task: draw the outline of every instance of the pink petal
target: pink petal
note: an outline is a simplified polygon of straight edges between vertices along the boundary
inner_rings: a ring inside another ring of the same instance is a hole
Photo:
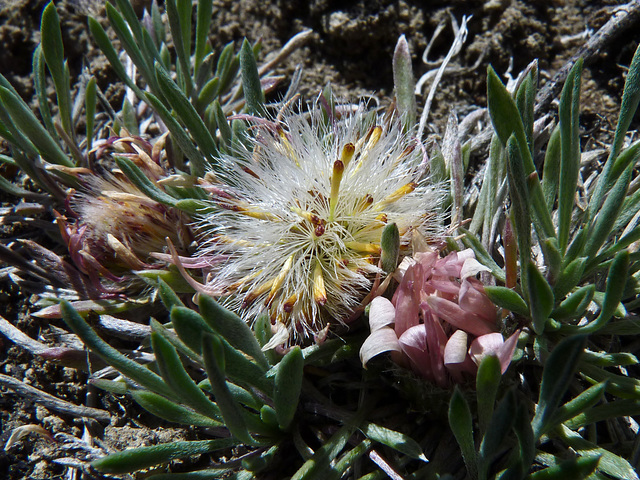
[[[496,307],[487,296],[484,292],[481,283],[479,286],[480,290],[475,286],[475,282],[469,281],[475,279],[464,279],[461,285],[459,294],[458,303],[463,310],[476,314],[494,326],[497,318],[497,311]]]
[[[419,264],[415,264],[407,269],[402,281],[395,293],[393,301],[396,307],[395,324],[395,330],[398,337],[409,328],[419,324],[420,296],[420,291],[421,285],[419,281],[422,272],[422,268]]]
[[[444,362],[445,366],[463,363],[467,356],[468,346],[467,348],[468,337],[467,333],[462,330],[456,330],[446,344],[444,351]]]
[[[434,274],[439,275],[443,275],[455,277],[459,278],[463,263],[458,257],[458,253],[454,251],[449,254],[445,257],[441,259],[438,259],[434,268]]]
[[[479,262],[473,257],[465,260],[460,273],[460,278],[464,279],[470,277],[474,277],[477,273],[485,271],[490,271],[490,269]]]
[[[429,312],[424,312],[424,317],[427,345],[432,369],[435,379],[435,383],[445,389],[449,384],[444,365],[444,351],[447,341],[447,337],[439,321]]]
[[[436,381],[435,380],[427,347],[426,331],[424,325],[417,325],[408,329],[399,337],[398,341],[402,350],[409,359],[413,370],[424,378],[432,382]]]
[[[384,327],[374,331],[367,337],[360,350],[360,360],[365,368],[370,359],[382,353],[391,351],[402,352],[402,349],[398,341],[398,339],[393,329],[389,327]]]
[[[479,316],[473,313],[465,311],[457,304],[443,298],[438,297],[434,295],[431,295],[426,298],[427,307],[423,306],[424,309],[429,308],[438,316],[452,325],[467,332],[477,336],[493,333],[494,329],[485,321]]]
[[[371,332],[375,331],[395,323],[395,318],[396,310],[392,303],[387,298],[381,297],[377,297],[372,300],[369,315],[369,324]]]
[[[479,365],[483,358],[488,355],[494,355],[498,357],[501,367],[501,373],[504,374],[508,367],[513,356],[517,343],[517,341],[521,330],[518,330],[505,341],[500,333],[493,333],[476,338],[472,343],[470,348],[469,353],[474,362]]]

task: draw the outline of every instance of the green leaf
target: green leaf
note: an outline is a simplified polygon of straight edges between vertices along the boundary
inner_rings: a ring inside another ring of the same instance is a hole
[[[183,307],[173,307],[171,310],[171,320],[175,330],[181,340],[190,348],[197,353],[201,355],[202,336],[204,332],[208,332],[213,333],[213,331],[206,323],[200,315],[191,309]]]
[[[419,444],[409,436],[399,432],[380,426],[376,424],[367,422],[361,431],[371,440],[378,442],[402,453],[414,459],[418,459],[424,462],[428,462]]]
[[[20,98],[16,97],[10,90],[4,87],[0,87],[0,100],[17,128],[28,137],[39,153],[48,161],[55,164],[71,167],[74,165],[63,151]]]
[[[66,300],[62,300],[60,304],[63,319],[75,334],[82,339],[83,343],[93,352],[100,356],[107,364],[111,366],[130,379],[146,388],[175,400],[176,396],[173,392],[162,379],[161,377],[134,361],[126,357],[102,340],[87,323]]]
[[[400,250],[400,236],[398,228],[395,223],[390,223],[384,227],[381,236],[381,258],[380,258],[382,269],[388,274],[393,273],[398,265],[398,262]]]
[[[477,237],[477,236],[466,230],[462,226],[457,229],[465,235],[461,240],[465,247],[473,250],[476,258],[480,263],[490,268],[492,275],[499,281],[504,283],[506,279],[505,274],[501,267],[496,263]]]
[[[603,448],[601,448],[597,445],[584,439],[577,433],[570,430],[562,424],[560,427],[561,439],[568,445],[576,451],[576,453],[586,458],[597,459],[599,457],[598,470],[606,474],[617,478],[621,480],[638,480],[638,476],[634,469],[627,460],[614,454]]]
[[[582,59],[579,59],[573,66],[568,75],[561,96],[559,110],[559,124],[561,135],[561,153],[558,204],[558,242],[563,253],[566,249],[572,225],[571,219],[574,208],[574,201],[580,165],[579,103],[580,99],[580,79],[582,71]]]
[[[259,73],[257,68],[256,59],[252,47],[245,37],[241,48],[239,56],[243,90],[246,103],[246,112],[252,115],[265,116],[264,105],[264,94],[262,90]]]
[[[498,404],[490,423],[486,433],[483,438],[481,443],[478,458],[478,476],[479,480],[487,480],[491,465],[495,457],[499,452],[501,444],[504,442],[515,421],[517,410],[515,394],[513,390],[509,390]]]
[[[468,472],[472,479],[478,478],[478,467],[473,435],[473,420],[468,403],[460,391],[458,386],[456,385],[450,401],[448,414],[449,424],[459,446]]]
[[[287,353],[280,362],[275,378],[273,401],[278,423],[281,429],[286,430],[289,428],[294,418],[298,405],[301,390],[303,375],[304,359],[300,348],[296,346]]]
[[[151,337],[151,342],[156,358],[161,375],[165,381],[180,399],[183,402],[191,407],[197,412],[208,417],[218,420],[222,419],[221,409],[207,397],[191,378],[186,371],[181,361],[175,348],[162,336],[157,332],[152,332]]]
[[[489,66],[487,78],[488,102],[489,111],[492,123],[497,134],[505,146],[513,134],[519,149],[522,163],[521,167],[525,177],[535,176],[529,194],[539,237],[544,238],[555,236],[554,226],[549,211],[546,207],[544,196],[536,172],[531,153],[529,149],[522,119],[516,105],[511,96],[496,74],[492,67]]]
[[[607,324],[616,312],[621,301],[628,275],[629,267],[629,253],[626,249],[617,254],[612,263],[608,273],[604,299],[600,313],[596,319],[584,326],[576,327],[574,331],[578,333],[590,334],[598,330]]]
[[[482,360],[478,368],[476,379],[477,405],[479,427],[481,437],[485,434],[493,414],[496,397],[501,378],[501,367],[499,359],[494,355],[487,355]]]
[[[629,185],[631,179],[632,167],[628,167],[619,178],[609,193],[600,210],[595,218],[589,231],[589,235],[584,248],[585,255],[591,257],[595,256],[600,248],[604,243],[612,234],[612,229],[622,209]]]
[[[554,296],[551,288],[533,261],[530,261],[526,270],[529,304],[531,315],[533,329],[538,336],[544,331],[545,325],[554,307]]]
[[[510,288],[498,286],[485,286],[484,288],[485,292],[491,301],[500,307],[520,315],[525,316],[529,316],[529,309],[526,303],[519,294]]]
[[[556,320],[560,320],[580,318],[593,299],[595,291],[595,286],[591,284],[580,288],[573,293],[560,303],[560,305],[552,311],[550,316]]]
[[[96,108],[97,92],[96,81],[95,77],[91,77],[87,83],[85,91],[85,106],[86,142],[87,140],[86,150],[91,152],[93,143]]]
[[[517,90],[515,96],[516,104],[521,117],[529,151],[533,152],[534,109],[537,81],[537,67],[535,61],[527,67],[527,72]]]
[[[573,430],[577,430],[583,427],[597,422],[610,420],[618,418],[636,416],[640,415],[640,403],[636,400],[622,399],[624,400],[616,400],[593,407],[579,414],[564,422],[567,427]]]
[[[204,319],[210,327],[228,341],[230,345],[240,350],[253,358],[259,366],[266,371],[270,366],[262,350],[249,326],[238,316],[229,310],[223,307],[210,297],[206,295],[199,295],[198,302],[201,314]]]
[[[195,46],[194,59],[194,70],[197,76],[208,49],[207,41],[209,34],[209,29],[211,22],[212,14],[213,0],[200,0],[197,5],[196,20]]]
[[[179,405],[161,396],[146,390],[130,390],[130,394],[135,401],[146,410],[158,417],[168,421],[188,425],[207,427],[215,427],[224,426],[221,422],[213,419],[207,416],[201,415],[181,405]]]
[[[403,123],[403,131],[407,132],[416,125],[417,108],[415,94],[415,79],[413,73],[411,56],[408,44],[404,35],[401,35],[398,40],[395,49],[392,63],[394,86],[397,108]]]
[[[117,165],[123,172],[131,182],[150,198],[162,204],[174,207],[177,201],[176,199],[159,188],[128,158],[120,156],[115,156],[115,160]]]
[[[91,466],[102,473],[115,474],[123,474],[133,472],[176,459],[197,455],[206,454],[210,452],[234,446],[239,442],[233,438],[224,438],[222,439],[195,441],[180,441],[147,447],[131,449],[116,453],[92,462]]]
[[[573,289],[581,280],[584,272],[587,259],[586,257],[579,257],[572,261],[562,269],[557,279],[553,288],[554,296],[559,299],[563,297]]]
[[[187,3],[182,0],[178,0],[178,4],[175,0],[166,0],[165,5],[172,38],[174,43],[180,69],[182,81],[185,88],[184,91],[189,96],[193,88],[192,79],[190,73],[190,58],[191,48],[190,44],[191,38],[191,1]]]
[[[563,339],[552,351],[547,359],[543,372],[538,403],[532,425],[536,440],[549,428],[553,426],[550,422],[561,400],[568,388],[573,378],[586,342],[586,336],[576,335]]]
[[[183,303],[178,296],[174,291],[165,281],[158,277],[157,281],[158,293],[165,307],[169,312],[174,307],[184,307]]]
[[[626,78],[620,113],[613,143],[611,147],[610,153],[602,172],[598,175],[598,179],[589,203],[587,218],[591,221],[600,207],[606,193],[617,178],[612,175],[612,170],[621,149],[623,145],[626,134],[640,102],[640,45],[635,52]],[[622,170],[616,169],[621,174]]]
[[[157,61],[155,64],[155,72],[158,84],[162,93],[167,99],[169,103],[186,126],[199,147],[212,163],[215,164],[218,151],[215,141],[194,107],[189,100],[171,78],[169,74]]]
[[[224,369],[225,370],[224,348],[220,339],[213,335],[209,334],[204,334],[202,338],[202,348],[204,365],[207,372],[216,401],[222,415],[225,424],[233,436],[239,439],[247,445],[254,445],[255,441],[250,434],[247,428],[242,412],[242,408],[238,402],[232,396],[227,386]]]
[[[43,11],[41,21],[41,37],[44,41],[40,44],[46,62],[54,82],[60,116],[63,128],[70,138],[74,137],[74,131],[71,119],[71,90],[69,77],[65,67],[64,55],[61,30],[59,17],[54,3],[50,2]]]
[[[553,211],[554,206],[559,187],[561,148],[561,140],[560,127],[556,126],[553,131],[547,145],[544,161],[542,187],[546,205],[549,211]]]
[[[144,101],[146,96],[143,93],[134,82],[127,74],[125,68],[121,62],[118,54],[101,24],[95,19],[91,17],[88,17],[88,22],[89,28],[94,39],[108,60],[118,77],[130,88],[135,92],[137,97]]]
[[[45,62],[42,50],[42,46],[38,45],[33,55],[33,64],[34,88],[37,94],[40,113],[44,124],[47,130],[52,137],[56,137],[57,135],[54,125],[46,89],[47,89],[47,84],[45,74]]]
[[[549,422],[550,425],[558,425],[567,422],[595,405],[603,398],[606,389],[607,383],[606,381],[592,386],[564,405],[558,408]]]
[[[532,473],[527,480],[580,480],[585,479],[593,473],[597,467],[601,457],[599,456],[592,456],[590,457],[579,457],[566,460],[558,465],[549,467],[545,469]]]

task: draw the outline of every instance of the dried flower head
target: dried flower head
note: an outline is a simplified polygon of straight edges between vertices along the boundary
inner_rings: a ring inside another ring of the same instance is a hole
[[[240,309],[249,321],[266,309],[283,342],[296,341],[320,331],[330,323],[344,321],[359,305],[379,268],[381,232],[387,223],[395,222],[399,229],[403,247],[408,250],[413,229],[428,237],[442,232],[440,209],[443,194],[440,186],[430,184],[426,175],[426,159],[420,144],[409,135],[403,134],[398,119],[384,119],[360,106],[339,118],[333,118],[317,106],[307,115],[287,111],[278,122],[255,119],[255,134],[251,145],[235,157],[225,159],[226,173],[216,175],[208,186],[215,205],[213,213],[203,217],[202,224],[213,233],[200,250],[200,255],[221,257],[225,260],[209,276],[208,289],[227,295],[232,306]]]
[[[189,240],[190,235],[187,225],[188,221],[180,210],[162,205],[146,196],[121,172],[116,170],[97,175],[87,170],[79,173],[79,179],[84,185],[83,189],[72,194],[69,200],[69,216],[75,219],[70,223],[66,217],[58,216],[62,233],[68,244],[71,257],[78,268],[94,280],[97,285],[104,288],[98,279],[103,278],[113,282],[131,279],[133,270],[144,270],[167,262],[157,260],[152,254],[165,250],[167,238],[182,248]],[[167,174],[157,161],[159,150],[140,138],[126,137],[113,137],[103,146],[98,148],[98,156],[104,155],[107,147],[122,157],[129,158],[154,184]],[[119,288],[109,288],[113,293]]]

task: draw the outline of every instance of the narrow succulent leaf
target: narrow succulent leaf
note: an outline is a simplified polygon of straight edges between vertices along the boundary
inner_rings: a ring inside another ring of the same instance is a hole
[[[95,19],[91,17],[88,17],[88,22],[89,28],[94,39],[108,60],[111,66],[119,78],[130,88],[135,92],[137,97],[142,100],[145,100],[145,96],[130,77],[127,74],[125,68],[119,58],[119,56],[101,24]]]
[[[171,206],[175,206],[177,200],[158,187],[128,158],[121,156],[116,156],[115,161],[118,166],[132,183],[142,191],[146,195],[159,203]]]
[[[34,192],[26,190],[20,187],[13,182],[6,179],[0,175],[0,189],[10,194],[18,197],[31,198],[35,195]]]
[[[217,127],[218,127],[220,133],[220,137],[223,144],[227,149],[231,149],[233,138],[233,133],[228,121],[220,104],[218,100],[214,100],[212,107],[213,109]]]
[[[120,12],[122,12],[123,19],[125,20],[134,36],[137,41],[140,42],[142,38],[142,26],[135,11],[131,2],[127,0],[115,0],[115,3]]]
[[[41,21],[41,38],[46,40],[40,44],[46,62],[54,82],[56,92],[58,107],[63,128],[72,139],[74,131],[72,127],[71,116],[71,99],[69,85],[69,80],[65,71],[64,53],[63,49],[62,36],[59,17],[54,3],[51,1],[43,11]]]
[[[215,427],[224,426],[221,422],[197,413],[190,409],[166,399],[166,398],[149,391],[143,390],[131,390],[130,394],[137,403],[146,410],[154,415],[167,421],[187,425],[207,427]]]
[[[571,291],[574,287],[580,283],[584,272],[587,259],[586,257],[578,257],[562,268],[554,285],[553,290],[555,298],[561,298]]]
[[[533,261],[529,261],[528,267],[526,269],[529,304],[533,330],[539,335],[544,331],[545,325],[553,309],[555,300],[552,289]]]
[[[472,479],[478,479],[478,470],[477,459],[473,435],[473,420],[470,408],[467,401],[456,385],[450,400],[448,414],[449,424],[459,446],[468,472]]]
[[[531,219],[529,198],[525,175],[521,159],[521,151],[513,135],[507,140],[507,169],[509,184],[509,190],[511,201],[511,214],[516,234],[520,259],[522,288],[525,294],[529,294],[526,286],[529,277],[525,274],[529,264],[531,253]]]
[[[191,378],[186,371],[174,346],[166,339],[157,332],[153,332],[151,336],[151,341],[161,375],[165,381],[180,399],[183,402],[188,405],[199,413],[217,420],[222,420],[221,409],[207,397]]]
[[[141,51],[140,46],[134,38],[128,24],[120,13],[112,4],[107,1],[105,6],[108,20],[111,26],[115,32],[123,47],[146,81],[150,86],[152,91],[158,91],[156,80],[154,76],[151,62],[153,59],[148,57]]]
[[[122,122],[122,125],[131,135],[138,136],[139,134],[138,122],[136,117],[136,113],[133,107],[127,98],[125,97],[122,108],[120,114],[120,118]]]
[[[389,274],[395,271],[398,264],[400,249],[400,236],[398,228],[394,222],[385,226],[381,235],[381,256],[380,260],[382,268],[385,272]]]
[[[122,395],[126,394],[129,390],[129,387],[126,382],[121,380],[117,381],[96,378],[94,379],[90,379],[89,381],[91,385],[101,389],[115,394]]]
[[[0,87],[0,99],[11,117],[16,127],[25,134],[43,157],[48,161],[56,164],[70,167],[74,165],[51,136],[21,99],[15,97],[11,91],[3,87]]]
[[[574,418],[595,405],[603,398],[606,389],[607,383],[606,381],[592,386],[581,393],[575,398],[558,408],[549,422],[550,425],[558,425],[566,422]]]
[[[618,178],[626,168],[630,165],[635,165],[640,157],[640,141],[636,141],[620,153],[614,165],[611,170],[611,178]]]
[[[87,141],[86,150],[91,152],[93,145],[94,130],[96,109],[97,94],[96,79],[92,76],[87,83],[85,90],[85,123],[86,143]]]
[[[244,39],[239,56],[242,81],[247,113],[253,115],[264,116],[264,94],[262,89],[255,56],[252,48],[248,40]]]
[[[584,326],[575,328],[577,333],[591,334],[606,325],[615,314],[622,299],[624,292],[624,287],[627,281],[630,261],[630,254],[626,249],[617,254],[612,263],[607,277],[605,293],[600,313],[596,319]]]
[[[162,302],[167,310],[170,311],[174,307],[184,307],[184,304],[172,288],[162,279],[158,277],[157,282],[158,293]]]
[[[195,109],[189,100],[171,78],[169,74],[160,64],[156,62],[155,67],[156,78],[161,91],[177,114],[187,127],[198,145],[205,155],[207,155],[212,163],[216,163],[214,159],[219,153],[213,138]]]
[[[234,399],[230,392],[226,383],[224,360],[224,348],[220,339],[213,335],[208,334],[204,334],[202,338],[202,348],[204,365],[207,372],[216,401],[225,423],[231,434],[248,445],[253,445],[255,442],[248,430],[242,412],[242,408],[238,402]]]
[[[215,76],[220,79],[220,93],[224,92],[229,88],[236,73],[235,68],[239,68],[239,58],[234,55],[234,46],[232,41],[229,44],[225,45],[218,59]]]
[[[613,367],[635,365],[640,363],[637,357],[633,354],[624,352],[618,353],[614,353],[594,352],[586,350],[583,355],[583,361],[602,367]]]
[[[249,355],[256,361],[258,365],[266,370],[269,368],[268,362],[249,326],[238,316],[234,313],[220,305],[210,297],[205,295],[200,295],[198,302],[201,314],[209,326],[224,338],[234,347]]]
[[[361,430],[370,440],[378,442],[402,453],[414,459],[418,459],[424,462],[428,462],[420,446],[417,442],[407,435],[381,426],[376,424],[367,422]]]
[[[568,244],[569,236],[572,226],[571,218],[574,210],[574,201],[580,165],[579,101],[580,97],[580,79],[582,71],[582,59],[579,59],[573,66],[570,71],[561,94],[559,110],[559,125],[561,137],[561,154],[558,201],[558,240],[560,248],[564,252]]]
[[[550,422],[573,378],[586,342],[586,337],[581,335],[576,335],[565,338],[551,352],[544,367],[538,403],[532,425],[536,440],[551,426]]]
[[[559,321],[567,319],[580,318],[593,299],[595,291],[595,285],[591,284],[580,288],[574,292],[561,302],[559,306],[553,310],[550,316],[554,319]]]
[[[561,136],[560,127],[556,125],[547,144],[544,161],[542,187],[546,206],[549,211],[553,211],[554,205],[558,194],[560,173],[561,145]]]
[[[409,46],[404,35],[401,35],[395,47],[392,64],[395,94],[398,111],[402,119],[404,131],[408,131],[416,125],[417,109],[415,95],[415,79],[413,74],[411,54],[410,55]]]
[[[301,349],[296,346],[287,353],[280,362],[280,366],[275,376],[275,380],[273,400],[279,427],[284,430],[288,429],[292,422],[296,413],[301,390],[303,375],[304,360]]]
[[[585,256],[593,257],[597,254],[599,249],[612,234],[612,229],[621,211],[631,178],[632,167],[628,167],[618,179],[612,188],[597,215],[589,232],[589,237],[584,248]]]
[[[151,93],[146,92],[143,97],[160,117],[163,122],[167,127],[171,134],[172,138],[185,155],[190,159],[190,172],[192,175],[203,176],[207,169],[204,161],[202,153],[200,153],[184,129],[165,106],[164,103]]]
[[[234,382],[249,389],[256,388],[267,395],[271,395],[273,391],[273,378],[267,378],[263,368],[259,366],[248,358],[240,351],[232,346],[226,341],[222,339],[225,350],[225,357],[227,360],[226,371],[226,375]]]
[[[622,148],[626,134],[640,102],[640,45],[635,52],[626,77],[618,123],[608,159],[602,171],[598,177],[597,183],[589,202],[588,213],[589,221],[592,220],[602,204],[605,195],[609,188],[617,179],[611,172]],[[622,174],[622,170],[618,170],[619,174]]]
[[[523,316],[529,316],[529,309],[526,303],[518,293],[509,288],[498,286],[485,286],[484,290],[491,301],[500,307]]]
[[[534,117],[534,106],[536,90],[536,86],[534,78],[535,76],[533,71],[529,71],[525,76],[515,94],[515,100],[523,125],[523,127],[529,151],[533,153],[533,139]]]
[[[640,403],[636,400],[624,399],[622,400],[616,400],[596,406],[592,407],[564,422],[566,426],[572,430],[577,430],[585,426],[593,424],[597,422],[606,421],[617,418],[636,416],[640,415]]]
[[[520,450],[520,454],[519,459],[520,467],[518,470],[525,472],[529,471],[535,456],[536,451],[534,434],[531,426],[528,409],[525,403],[520,403],[517,407],[517,413],[513,428],[518,439]]]
[[[480,436],[483,436],[486,432],[494,411],[494,406],[499,385],[501,378],[501,368],[500,361],[496,355],[486,355],[482,360],[478,368],[476,379],[477,402],[478,420],[480,432]]]
[[[200,90],[197,97],[196,101],[196,105],[198,109],[202,109],[211,104],[212,101],[219,95],[220,91],[220,79],[218,76],[214,76],[214,77],[208,80]]]
[[[212,440],[192,441],[180,441],[147,447],[135,448],[112,454],[91,463],[92,467],[103,473],[112,474],[123,474],[133,472],[176,459],[205,454],[218,450],[235,446],[239,441],[234,438],[225,438]]]
[[[492,123],[497,134],[505,146],[509,141],[510,137],[514,136],[516,144],[519,148],[521,160],[521,169],[526,177],[533,176],[537,177],[534,163],[528,145],[523,123],[516,105],[513,99],[498,77],[493,68],[489,66],[487,78],[488,102],[489,111]],[[544,238],[556,236],[550,213],[546,206],[543,192],[538,178],[534,178],[529,193],[533,212],[535,213],[536,228],[540,237]]]
[[[562,480],[569,479],[582,480],[588,478],[592,478],[591,474],[597,469],[601,456],[590,456],[588,457],[578,457],[566,460],[558,465],[552,466],[533,473],[526,479],[531,480]]]
[[[195,46],[194,59],[194,63],[196,75],[197,76],[207,52],[208,47],[207,42],[209,35],[209,29],[212,17],[213,1],[211,0],[202,0],[198,2],[196,16]]]
[[[607,392],[618,397],[625,399],[632,399],[636,401],[640,400],[640,380],[631,376],[616,374],[585,361],[581,361],[579,367],[579,373],[593,383],[607,381]]]
[[[291,480],[325,480],[335,478],[331,463],[343,449],[355,430],[355,427],[351,425],[345,425],[339,430],[315,452],[313,456],[305,462],[301,468],[291,477]]]
[[[184,25],[183,16],[179,10],[178,3],[180,6],[180,10],[184,10],[184,2],[173,0],[166,0],[165,5],[171,34],[175,47],[177,58],[179,63],[182,81],[185,88],[184,93],[189,96],[193,87],[192,82],[192,78],[190,74],[190,37],[191,23],[189,18],[188,25]],[[191,2],[189,2],[189,7],[191,6]],[[188,39],[185,34],[189,35]]]
[[[480,263],[490,268],[491,274],[499,281],[505,283],[505,274],[503,270],[493,259],[489,254],[476,235],[475,235],[461,227],[458,230],[465,235],[461,240],[465,247],[473,250],[476,258]]]
[[[616,455],[609,451],[583,438],[580,434],[572,431],[563,425],[560,425],[560,438],[578,454],[585,458],[600,458],[597,468],[601,472],[622,480],[638,480],[639,478],[636,471],[626,459]]]
[[[56,137],[56,132],[53,121],[51,111],[49,100],[47,94],[47,84],[45,74],[45,62],[44,55],[42,51],[42,46],[38,45],[33,55],[33,64],[34,88],[37,95],[40,113],[44,124],[47,130],[52,137]]]
[[[174,394],[161,377],[134,361],[126,357],[101,339],[88,324],[67,301],[63,300],[60,305],[63,318],[72,331],[81,338],[84,344],[92,351],[101,357],[105,362],[113,367],[127,377],[148,389],[171,398],[175,398]]]
[[[213,333],[213,331],[206,323],[198,313],[191,309],[183,307],[173,307],[171,310],[171,320],[175,331],[183,342],[189,347],[197,353],[201,355],[202,334],[205,332]]]
[[[479,480],[487,480],[490,468],[493,461],[500,449],[501,444],[505,441],[508,434],[512,428],[515,421],[517,410],[516,398],[513,390],[509,390],[498,404],[493,416],[481,443],[478,456],[478,476]]]

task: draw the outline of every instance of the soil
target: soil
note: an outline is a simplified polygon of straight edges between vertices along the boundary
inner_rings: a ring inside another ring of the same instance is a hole
[[[410,45],[416,78],[428,70],[420,58],[439,23],[472,15],[467,41],[460,55],[452,60],[457,72],[443,77],[431,113],[431,132],[443,133],[446,120],[452,109],[460,117],[486,103],[486,69],[489,62],[502,77],[508,72],[514,77],[532,61],[538,58],[542,85],[564,65],[590,33],[602,26],[622,1],[558,0],[552,1],[488,0],[456,0],[423,2],[418,0],[327,0],[293,1],[215,0],[211,41],[217,51],[228,42],[263,39],[263,58],[281,47],[293,35],[307,28],[314,30],[310,41],[276,71],[290,78],[297,63],[304,69],[299,93],[310,100],[328,83],[339,98],[352,99],[374,96],[385,106],[393,93],[391,59],[398,36],[404,33]],[[51,411],[5,388],[0,399],[0,443],[6,441],[16,427],[33,424],[41,426],[57,439],[53,442],[31,433],[0,454],[0,477],[9,480],[71,478],[62,458],[89,459],[95,451],[72,446],[67,439],[91,435],[99,452],[193,437],[193,432],[163,423],[141,412],[121,397],[91,390],[87,385],[87,373],[47,362],[0,338],[0,372],[18,379],[55,396],[80,405],[89,404],[112,412],[111,424],[98,424]],[[605,144],[613,135],[627,66],[640,40],[640,30],[637,26],[609,44],[585,66],[583,81],[583,144]],[[25,100],[32,99],[31,55],[39,41],[39,18],[46,2],[41,0],[0,0],[0,72],[16,87]],[[63,29],[65,52],[72,75],[77,77],[83,65],[88,65],[116,109],[120,107],[122,87],[86,31],[87,13],[107,24],[100,0],[72,0],[57,3]],[[30,336],[46,342],[53,338],[52,328],[62,328],[61,322],[48,323],[28,316],[33,307],[28,296],[13,283],[0,264],[0,314]],[[429,56],[432,61],[444,57],[454,39],[449,25],[434,42]],[[4,244],[19,236],[26,238],[35,232],[31,226],[0,226]],[[5,207],[15,201],[3,193],[0,197]],[[93,472],[84,478],[99,478]],[[146,2],[136,2],[141,10]]]

